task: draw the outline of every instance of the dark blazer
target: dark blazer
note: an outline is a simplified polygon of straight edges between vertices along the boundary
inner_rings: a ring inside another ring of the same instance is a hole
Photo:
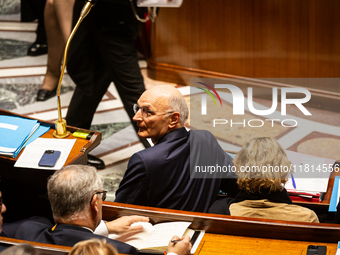
[[[200,131],[190,130],[188,133],[185,128],[180,128],[167,134],[160,139],[155,146],[146,149],[136,153],[131,157],[125,174],[116,193],[116,202],[190,211],[207,212],[211,204],[216,200],[220,187],[223,182],[223,186],[221,188],[230,193],[237,194],[238,189],[235,178],[222,180],[225,175],[221,175],[202,173],[198,174],[193,172],[196,166],[210,165],[215,166],[217,164],[227,166],[232,166],[232,159],[219,145],[216,139],[210,132],[201,130]],[[230,177],[235,175],[227,174]]]
[[[98,235],[94,234],[91,230],[83,228],[78,226],[65,224],[57,224],[56,228],[52,231],[53,224],[48,224],[45,218],[41,217],[34,217],[27,220],[19,222],[21,224],[12,223],[6,224],[8,228],[14,229],[15,224],[16,228],[15,235],[10,237],[23,240],[39,242],[43,243],[60,245],[67,246],[73,246],[80,241],[94,238],[105,239],[112,245],[116,248],[119,253],[128,254],[138,254],[135,248],[127,244]]]

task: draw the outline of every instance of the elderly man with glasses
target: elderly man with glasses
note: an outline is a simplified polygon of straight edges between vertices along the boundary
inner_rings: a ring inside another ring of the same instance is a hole
[[[55,172],[50,178],[47,185],[48,197],[51,205],[55,226],[45,218],[41,217],[36,217],[16,223],[7,224],[7,233],[13,233],[6,236],[18,239],[67,246],[72,246],[81,241],[95,238],[106,239],[106,242],[114,246],[120,254],[137,254],[137,250],[133,247],[122,242],[108,238],[108,234],[119,234],[117,235],[136,233],[142,231],[143,227],[139,225],[130,226],[136,222],[145,222],[149,221],[148,217],[138,216],[125,216],[109,222],[102,222],[102,202],[105,200],[107,191],[102,190],[102,184],[95,168],[91,166],[83,165],[69,165],[60,170]],[[179,255],[189,254],[191,246],[189,237],[184,237],[179,243],[173,244],[169,239],[168,254]],[[179,239],[175,235],[172,239]]]
[[[122,217],[116,220],[104,223],[102,220],[102,202],[105,200],[107,191],[102,190],[102,184],[95,168],[90,166],[82,165],[70,165],[54,173],[48,181],[47,186],[48,197],[50,201],[55,225],[49,222],[46,218],[40,217],[35,217],[16,223],[10,223],[5,226],[4,232],[10,237],[30,241],[68,246],[72,246],[81,241],[93,238],[104,238],[117,249],[119,253],[130,254],[137,254],[136,248],[118,241],[107,238],[108,234],[121,234],[129,232],[137,232],[142,230],[142,226],[130,226],[133,222],[148,221],[148,217],[136,216]]]
[[[121,234],[127,232],[139,231],[143,228],[140,226],[131,227],[131,223],[142,221],[148,221],[148,217],[136,216],[122,217],[113,221],[104,223],[102,220],[102,203],[105,199],[107,191],[103,191],[101,181],[94,167],[83,165],[70,165],[54,173],[48,181],[48,195],[50,202],[55,223],[55,226],[45,218],[41,217],[35,217],[15,223],[9,223],[4,226],[4,232],[9,237],[25,240],[67,246],[72,246],[80,241],[95,238],[104,238],[117,249],[119,253],[130,254],[137,254],[136,248],[118,241],[107,238],[109,233]],[[99,232],[100,235],[95,234]]]
[[[216,199],[220,189],[233,196],[237,194],[238,188],[236,182],[236,176],[229,172],[223,176],[211,175],[191,176],[192,166],[201,164],[217,166],[216,164],[227,167],[232,166],[232,159],[219,145],[216,139],[210,132],[201,130],[192,130],[188,132],[184,126],[189,114],[187,105],[181,93],[174,86],[162,85],[147,89],[133,107],[135,114],[133,118],[139,128],[138,135],[143,138],[150,138],[154,144],[154,146],[136,153],[129,160],[128,167],[117,191],[115,202],[191,211],[207,212],[210,206]]]

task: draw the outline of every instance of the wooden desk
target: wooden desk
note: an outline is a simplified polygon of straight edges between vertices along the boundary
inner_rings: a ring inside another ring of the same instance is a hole
[[[251,218],[199,213],[139,206],[109,202],[103,202],[103,219],[111,220],[121,216],[130,215],[141,215],[149,217],[151,223],[155,223],[171,221],[191,221],[190,229],[204,229],[206,233],[201,242],[195,254],[196,255],[242,254],[253,255],[261,254],[268,255],[277,254],[288,255],[305,255],[308,245],[323,245],[327,246],[327,254],[335,254],[337,247],[337,243],[340,239],[340,225],[332,224],[308,223],[270,220]]]
[[[274,254],[281,255],[297,255],[306,254],[307,246],[310,245],[323,245],[327,246],[327,254],[335,254],[337,246],[337,243],[308,242],[300,241],[293,241],[258,238],[229,235],[216,234],[206,233],[201,242],[195,254],[196,255],[208,255],[212,254],[217,255],[233,254],[238,255],[244,254],[251,255],[270,255]],[[16,245],[23,243],[28,243],[34,246],[37,250],[46,254],[56,255],[67,254],[71,249],[71,247],[39,243],[3,237],[0,237],[0,244],[4,244],[9,246]]]
[[[188,85],[192,77],[228,77],[237,76],[259,78],[270,77],[340,77],[340,38],[338,32],[340,21],[339,14],[340,2],[335,0],[326,0],[322,1],[312,0],[308,1],[280,0],[273,1],[269,0],[256,1],[236,0],[212,1],[196,0],[198,1],[183,1],[181,8],[161,8],[156,22],[152,24],[151,49],[151,56],[148,60],[148,75],[153,79]]]
[[[294,201],[294,197],[291,197],[293,201],[294,204],[309,208],[310,209],[314,211],[315,211],[319,218],[320,222],[334,222],[334,212],[328,212],[328,210],[332,193],[334,182],[335,176],[339,176],[340,174],[340,162],[336,161],[333,166],[333,171],[330,176],[329,179],[328,183],[327,190],[324,194],[321,201],[319,202],[315,202],[315,200],[309,199],[308,198],[304,199],[306,201]]]
[[[127,205],[119,203],[108,202],[104,202],[103,207],[103,218],[107,220],[115,219],[116,217],[128,215],[141,215],[148,216],[152,223],[171,221],[191,221],[192,223],[190,227],[196,229],[205,229],[206,233],[201,242],[195,254],[196,255],[219,255],[232,254],[239,255],[243,254],[252,255],[270,255],[274,254],[281,255],[305,255],[308,245],[323,245],[327,246],[327,254],[334,255],[337,248],[337,241],[340,237],[340,226],[329,224],[302,223],[257,219],[253,218],[237,217],[180,211],[140,206]],[[55,251],[55,253],[43,253],[46,254],[64,254],[70,247],[51,245],[32,242],[27,242],[44,251],[49,250]],[[26,241],[0,237],[0,243],[12,245],[18,244]],[[255,234],[257,237],[251,236]]]
[[[0,235],[0,244],[3,246],[7,246],[9,247],[15,245],[19,245],[25,243],[31,244],[31,245],[35,247],[38,252],[38,254],[51,255],[67,255],[68,253],[72,248],[70,247],[57,245],[47,244],[35,242],[21,240],[12,238],[2,237]]]
[[[99,145],[101,140],[101,133],[93,131],[94,133],[90,140],[79,138],[73,137],[72,133],[78,130],[89,131],[83,129],[70,126],[67,126],[67,130],[71,132],[71,133],[68,137],[63,139],[77,139],[68,157],[64,166],[71,164],[86,164],[87,160],[87,155],[89,151],[90,151]],[[53,133],[55,130],[53,122],[38,120],[39,122],[43,124],[51,127],[49,131],[42,136],[42,138],[54,138]],[[21,154],[24,150],[24,148],[16,158],[11,158],[4,156],[0,156],[0,160],[15,163],[17,159]],[[31,119],[33,119],[22,115],[16,114],[6,111],[0,109],[0,115],[12,115]]]
[[[25,149],[24,148],[16,158],[11,158],[3,156],[0,156],[0,163],[1,189],[4,200],[7,207],[7,212],[5,215],[5,222],[10,222],[37,215],[45,216],[51,219],[51,215],[49,202],[47,198],[47,192],[46,190],[48,177],[53,174],[54,170],[42,170],[27,168],[18,168],[14,167],[15,162]],[[94,133],[90,140],[73,137],[72,134],[64,139],[77,139],[68,157],[64,166],[71,164],[86,164],[87,160],[87,154],[101,143],[101,132],[95,132]],[[41,123],[51,127],[49,131],[42,136],[44,138],[53,138],[54,126],[53,122],[38,120]],[[28,117],[12,113],[4,110],[0,110],[0,115],[13,115],[26,118]],[[78,130],[85,130],[67,125],[67,129],[72,133]]]
[[[296,241],[319,242],[332,243],[336,244],[340,239],[340,225],[336,224],[306,223],[302,222],[282,221],[243,217],[231,216],[175,210],[141,206],[110,202],[103,202],[103,220],[112,220],[118,217],[129,215],[140,215],[149,217],[152,224],[171,221],[189,221],[193,223],[189,227],[193,229],[204,230],[210,234],[214,234],[272,239]]]
[[[72,248],[73,247],[48,244],[21,240],[12,238],[2,237],[0,235],[0,245],[9,247],[15,245],[19,245],[25,243],[32,244],[30,245],[34,246],[38,253],[36,254],[43,255],[67,255]],[[125,255],[120,253],[119,253],[121,255]]]
[[[308,245],[323,245],[327,247],[327,254],[332,255],[336,253],[337,248],[337,244],[333,243],[306,242],[300,241],[291,241],[270,239],[260,238],[244,237],[228,235],[209,234],[205,234],[195,254],[196,255],[208,255],[212,254],[217,255],[245,255],[243,254],[252,255],[274,255],[272,254],[281,255],[306,255]]]
[[[297,255],[306,254],[306,252],[308,245],[323,245],[327,246],[327,253],[332,255],[336,253],[337,244],[333,243],[308,242],[298,241],[290,241],[270,239],[246,237],[206,233],[201,242],[195,254],[196,255],[208,255],[212,254],[217,255],[223,255],[227,254],[232,255],[239,255],[243,254],[252,255],[270,255],[274,254],[281,255]],[[47,244],[20,240],[11,238],[0,237],[0,244],[5,245],[9,247],[13,245],[18,245],[22,243],[28,243],[32,245],[40,252],[44,254],[57,255],[61,255],[68,254],[72,247]]]

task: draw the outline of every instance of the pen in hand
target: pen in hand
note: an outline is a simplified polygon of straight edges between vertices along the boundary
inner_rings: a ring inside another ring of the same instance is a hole
[[[178,242],[183,241],[180,239],[176,240],[171,240],[172,243],[176,244]]]

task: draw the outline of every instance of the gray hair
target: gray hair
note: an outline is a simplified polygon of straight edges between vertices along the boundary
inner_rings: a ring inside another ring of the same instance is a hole
[[[32,245],[24,243],[18,245],[12,246],[6,249],[0,253],[2,255],[38,255],[38,252]]]
[[[97,173],[96,168],[85,165],[69,165],[56,172],[49,178],[47,186],[48,196],[52,209],[54,220],[70,221],[82,218],[85,218],[84,212],[90,205],[90,201],[95,192],[100,191],[102,188],[101,180]]]
[[[180,119],[179,121],[181,125],[184,125],[188,118],[189,112],[187,104],[183,96],[175,95],[171,94],[173,95],[170,95],[168,100],[169,110],[171,112],[179,112],[180,114]],[[165,117],[167,117],[171,114],[167,114],[167,116]]]

